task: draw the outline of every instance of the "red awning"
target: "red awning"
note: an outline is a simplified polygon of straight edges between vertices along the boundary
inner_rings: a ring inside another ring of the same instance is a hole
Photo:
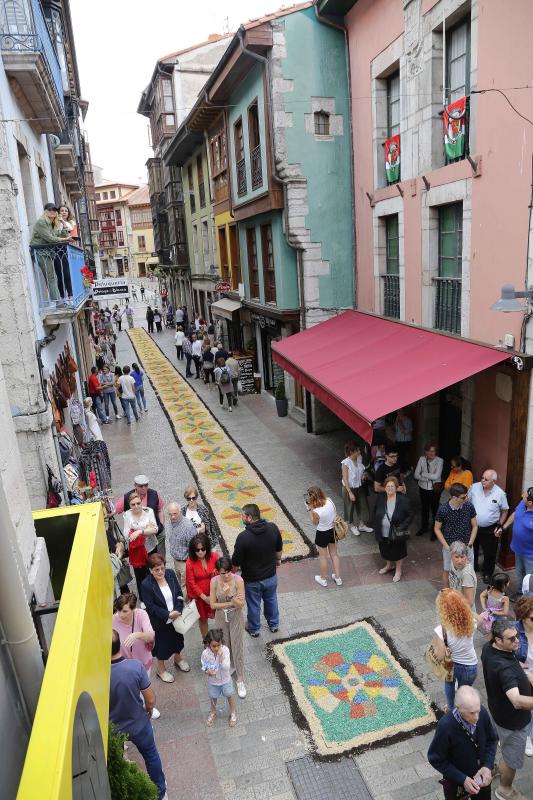
[[[348,311],[311,328],[272,344],[273,359],[366,441],[372,438],[371,422],[381,417],[508,359],[508,352],[425,330],[358,311]]]

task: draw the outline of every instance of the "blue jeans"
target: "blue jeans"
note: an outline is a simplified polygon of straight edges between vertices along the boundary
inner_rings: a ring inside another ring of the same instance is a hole
[[[116,401],[116,395],[114,391],[108,393],[104,393],[104,398],[105,412],[107,416],[109,416],[109,412],[110,400],[113,407],[115,415],[118,415],[118,409]]]
[[[525,575],[533,573],[533,557],[528,557],[515,553],[515,569],[516,591],[520,594],[522,594],[522,585]]]
[[[451,682],[445,681],[444,686],[445,694],[449,710],[453,709],[456,689],[455,683],[457,682],[457,688],[463,685],[472,686],[477,676],[477,665],[464,665],[454,662],[453,679]]]
[[[163,797],[166,791],[166,783],[161,761],[155,742],[152,725],[147,717],[146,726],[137,734],[133,736],[129,735],[129,739],[133,742],[144,759],[147,772],[150,778],[158,789],[160,798]]]
[[[141,386],[136,388],[136,400],[139,410],[139,411],[143,411],[143,405],[146,411],[147,405],[145,398],[144,388],[145,387]]]
[[[259,632],[261,626],[260,622],[261,600],[263,600],[264,609],[263,610],[264,615],[270,628],[278,627],[279,623],[279,612],[277,598],[277,574],[271,577],[263,580],[251,582],[245,580],[245,593],[247,608],[247,628],[249,632],[254,633]]]
[[[98,395],[91,395],[93,403],[93,409],[95,413],[99,419],[103,424],[106,420],[106,416],[104,412],[104,408],[102,398]]]
[[[135,399],[122,398],[124,405],[125,412],[128,423],[132,422],[131,421],[130,414],[130,409],[133,410],[134,416],[137,421],[139,420],[139,416],[137,411]]]

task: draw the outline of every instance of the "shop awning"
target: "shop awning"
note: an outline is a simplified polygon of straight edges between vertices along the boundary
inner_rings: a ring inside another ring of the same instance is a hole
[[[153,256],[155,257],[149,257],[146,261],[145,263],[148,265],[158,264],[159,262],[159,260],[157,256]]]
[[[228,298],[224,298],[211,304],[211,310],[214,315],[232,321],[234,312],[241,308],[241,304],[239,301],[235,301]]]
[[[272,344],[273,359],[367,442],[372,438],[371,423],[380,417],[423,398],[508,359],[508,352],[400,323],[358,311],[348,311],[311,328]]]

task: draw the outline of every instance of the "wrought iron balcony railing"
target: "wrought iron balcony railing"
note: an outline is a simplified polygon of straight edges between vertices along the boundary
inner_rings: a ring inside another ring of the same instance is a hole
[[[435,303],[435,329],[461,334],[461,279],[457,278],[443,278],[439,277],[433,279],[436,288]]]
[[[254,190],[261,187],[263,183],[262,167],[261,146],[257,145],[251,152],[251,174],[252,190]]]
[[[246,172],[245,159],[243,158],[236,163],[237,176],[237,193],[239,197],[240,197],[246,194],[247,190]]]
[[[389,317],[399,319],[400,317],[400,284],[398,275],[386,274],[381,276],[383,285],[383,315]]]
[[[39,308],[41,313],[47,313],[73,311],[79,308],[90,295],[90,288],[84,285],[84,280],[81,270],[86,262],[83,249],[69,244],[37,246],[31,247],[32,258],[36,283],[38,288]]]

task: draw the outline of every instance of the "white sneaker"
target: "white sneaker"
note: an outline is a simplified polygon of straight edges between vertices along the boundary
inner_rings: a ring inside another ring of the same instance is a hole
[[[237,682],[237,690],[238,696],[242,699],[246,697],[247,693],[247,691],[244,682],[240,681],[242,682]]]
[[[315,575],[314,578],[317,583],[324,587],[327,587],[327,580],[322,578],[320,575]]]
[[[359,532],[368,533],[373,532],[373,528],[363,525],[360,524],[359,527]]]
[[[152,720],[156,720],[160,718],[161,715],[159,710],[155,707],[152,710],[152,714],[151,718]]]
[[[341,578],[336,576],[336,574],[334,573],[332,573],[332,578],[336,584],[338,586],[342,586],[343,583]]]
[[[233,411],[233,407],[231,405],[229,408],[229,412],[232,412]]]
[[[526,740],[525,753],[527,756],[532,757],[533,755],[533,744],[532,739],[529,735]]]
[[[355,536],[360,536],[361,531],[355,525],[351,525],[353,526],[350,526],[351,533]]]

